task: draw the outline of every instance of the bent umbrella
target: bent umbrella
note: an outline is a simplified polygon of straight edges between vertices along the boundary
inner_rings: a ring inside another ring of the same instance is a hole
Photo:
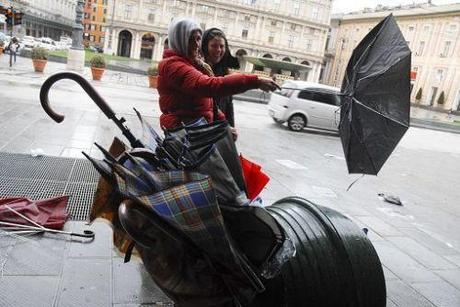
[[[409,127],[410,99],[410,78],[411,52],[393,16],[389,15],[368,33],[355,49],[348,64],[341,90],[343,100],[340,117],[340,135],[349,173],[377,174]]]

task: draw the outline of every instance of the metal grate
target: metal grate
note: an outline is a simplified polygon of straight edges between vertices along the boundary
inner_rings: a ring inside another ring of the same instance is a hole
[[[67,180],[72,169],[75,159],[71,158],[62,158],[47,156],[37,157],[33,157],[29,155],[9,153],[0,153],[0,177],[33,179],[39,179],[63,181]]]
[[[67,206],[71,220],[87,220],[96,189],[99,176],[89,161],[83,159],[56,157],[47,156],[39,157],[34,157],[24,154],[6,153],[0,152],[0,197],[15,196],[21,196],[33,199],[40,199],[64,195],[69,195],[69,202]]]
[[[65,190],[65,195],[70,195],[69,200],[67,207],[67,211],[68,211],[72,220],[86,220],[89,216],[90,211],[96,189],[97,187],[97,183],[83,183],[69,183]],[[86,205],[80,205],[82,204],[88,204]]]
[[[97,183],[97,182],[99,178],[99,174],[88,160],[84,159],[77,159],[73,168],[72,173],[69,180],[71,182],[78,182]]]

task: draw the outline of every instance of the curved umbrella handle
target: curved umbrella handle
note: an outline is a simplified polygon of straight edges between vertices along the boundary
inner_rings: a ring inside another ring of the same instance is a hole
[[[80,85],[96,104],[99,108],[106,116],[107,118],[112,120],[121,130],[123,134],[129,141],[132,147],[145,147],[131,132],[124,124],[125,120],[122,116],[119,120],[116,116],[114,112],[106,102],[86,79],[80,75],[72,72],[60,72],[62,73],[57,73],[49,77],[43,84],[40,91],[40,101],[43,108],[48,115],[55,121],[59,123],[64,120],[65,116],[57,113],[50,107],[49,102],[48,94],[53,84],[62,79],[70,79],[76,82]]]
[[[62,73],[57,73],[49,77],[43,84],[40,91],[40,101],[43,108],[48,115],[55,121],[59,123],[64,120],[65,116],[57,113],[50,107],[49,103],[48,94],[50,90],[52,85],[58,81],[64,79],[69,79],[73,80],[79,84],[92,99],[105,115],[110,119],[115,119],[115,113],[89,82],[84,78],[80,75],[72,72],[60,72]]]

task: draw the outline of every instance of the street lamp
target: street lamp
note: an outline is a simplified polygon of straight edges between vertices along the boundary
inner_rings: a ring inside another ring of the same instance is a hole
[[[75,11],[76,12],[76,16],[73,28],[72,35],[72,45],[69,51],[67,63],[67,69],[72,70],[79,71],[83,71],[85,62],[85,54],[84,49],[82,44],[83,36],[83,30],[82,21],[84,1],[82,0],[78,0]]]

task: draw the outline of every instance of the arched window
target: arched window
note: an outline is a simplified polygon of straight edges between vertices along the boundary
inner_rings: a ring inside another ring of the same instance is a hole
[[[132,40],[132,33],[126,30],[124,30],[119,33],[118,47],[117,52],[117,56],[130,57]]]
[[[142,59],[152,59],[155,42],[155,39],[152,33],[146,33],[146,34],[142,36],[141,48],[140,57]]]

